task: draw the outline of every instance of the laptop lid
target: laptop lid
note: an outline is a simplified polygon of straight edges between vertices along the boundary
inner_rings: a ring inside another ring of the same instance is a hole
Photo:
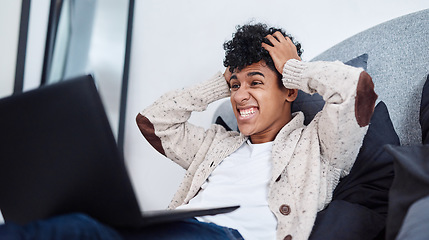
[[[88,75],[46,86],[17,95],[11,96],[0,100],[0,156],[0,209],[6,222],[13,222],[23,224],[36,220],[73,212],[83,212],[107,224],[117,227],[138,227],[148,224],[175,220],[188,217],[217,214],[232,211],[238,207],[231,207],[193,211],[160,211],[142,216],[123,158],[119,152],[101,100],[92,77]]]
[[[84,212],[106,223],[117,226],[134,224],[140,217],[140,210],[122,157],[119,152],[100,98],[90,75],[51,85],[0,100],[0,156],[0,208],[6,222],[26,223],[35,220],[71,212]],[[128,213],[126,219],[116,214]]]

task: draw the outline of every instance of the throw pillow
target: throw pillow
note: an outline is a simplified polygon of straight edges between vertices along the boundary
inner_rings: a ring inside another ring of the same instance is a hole
[[[420,114],[419,118],[422,131],[422,140],[424,144],[429,144],[429,74],[425,83],[423,87],[421,100],[420,109]]]
[[[304,124],[308,125],[314,117],[323,107],[325,102],[322,97],[317,93],[311,95],[300,90],[298,92],[298,96],[292,104],[292,112],[296,112],[299,111],[303,112],[305,117]],[[368,54],[363,54],[359,56],[344,63],[347,65],[363,68],[366,72],[367,66]]]
[[[332,216],[338,213],[338,208],[329,206],[324,210],[318,213],[316,221],[311,239],[371,239],[378,238],[382,239],[384,234],[384,230],[388,207],[388,193],[394,177],[393,164],[393,157],[383,150],[383,146],[387,144],[399,145],[400,143],[390,118],[386,105],[381,101],[376,106],[372,117],[370,123],[368,131],[364,138],[362,146],[349,175],[342,179],[334,190],[332,203],[340,201],[344,201],[353,204],[341,209],[342,221],[346,221],[341,225],[332,224],[333,220],[326,216]],[[357,215],[355,209],[358,206],[367,210]],[[371,231],[353,231],[356,229],[371,229]],[[349,228],[343,229],[344,225],[349,225]],[[373,234],[371,238],[367,237],[369,233]]]
[[[363,205],[385,216],[387,215],[388,192],[394,177],[393,166],[393,157],[386,152],[383,147],[387,144],[397,145],[401,144],[392,124],[387,107],[384,102],[380,101],[374,109],[374,113],[371,119],[368,131],[364,138],[363,143],[358,155],[349,175],[342,179],[336,188],[333,195],[333,199],[339,199]]]

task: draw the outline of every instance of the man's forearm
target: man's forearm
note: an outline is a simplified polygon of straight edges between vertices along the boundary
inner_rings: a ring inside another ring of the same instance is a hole
[[[178,162],[182,167],[187,168],[190,162],[182,162],[182,158],[189,160],[194,153],[192,148],[182,154],[172,154],[174,153],[183,152],[178,150],[184,145],[198,145],[198,141],[203,141],[204,137],[204,129],[193,125],[187,122],[193,111],[204,111],[211,102],[230,96],[229,89],[222,73],[219,72],[209,80],[201,83],[193,87],[178,91],[171,92],[164,95],[149,107],[139,113],[136,118],[137,124],[142,134],[155,149],[162,154]]]

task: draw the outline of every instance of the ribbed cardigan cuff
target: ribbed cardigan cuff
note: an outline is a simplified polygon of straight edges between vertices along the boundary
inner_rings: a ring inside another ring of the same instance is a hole
[[[284,66],[282,75],[283,77],[283,83],[286,88],[293,89],[299,89],[304,90],[308,89],[307,81],[303,78],[303,73],[307,67],[307,63],[294,59],[289,59]]]

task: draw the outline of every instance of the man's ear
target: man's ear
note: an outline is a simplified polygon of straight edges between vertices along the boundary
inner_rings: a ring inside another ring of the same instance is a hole
[[[291,102],[295,101],[298,95],[298,89],[287,89],[286,96],[286,101]]]

